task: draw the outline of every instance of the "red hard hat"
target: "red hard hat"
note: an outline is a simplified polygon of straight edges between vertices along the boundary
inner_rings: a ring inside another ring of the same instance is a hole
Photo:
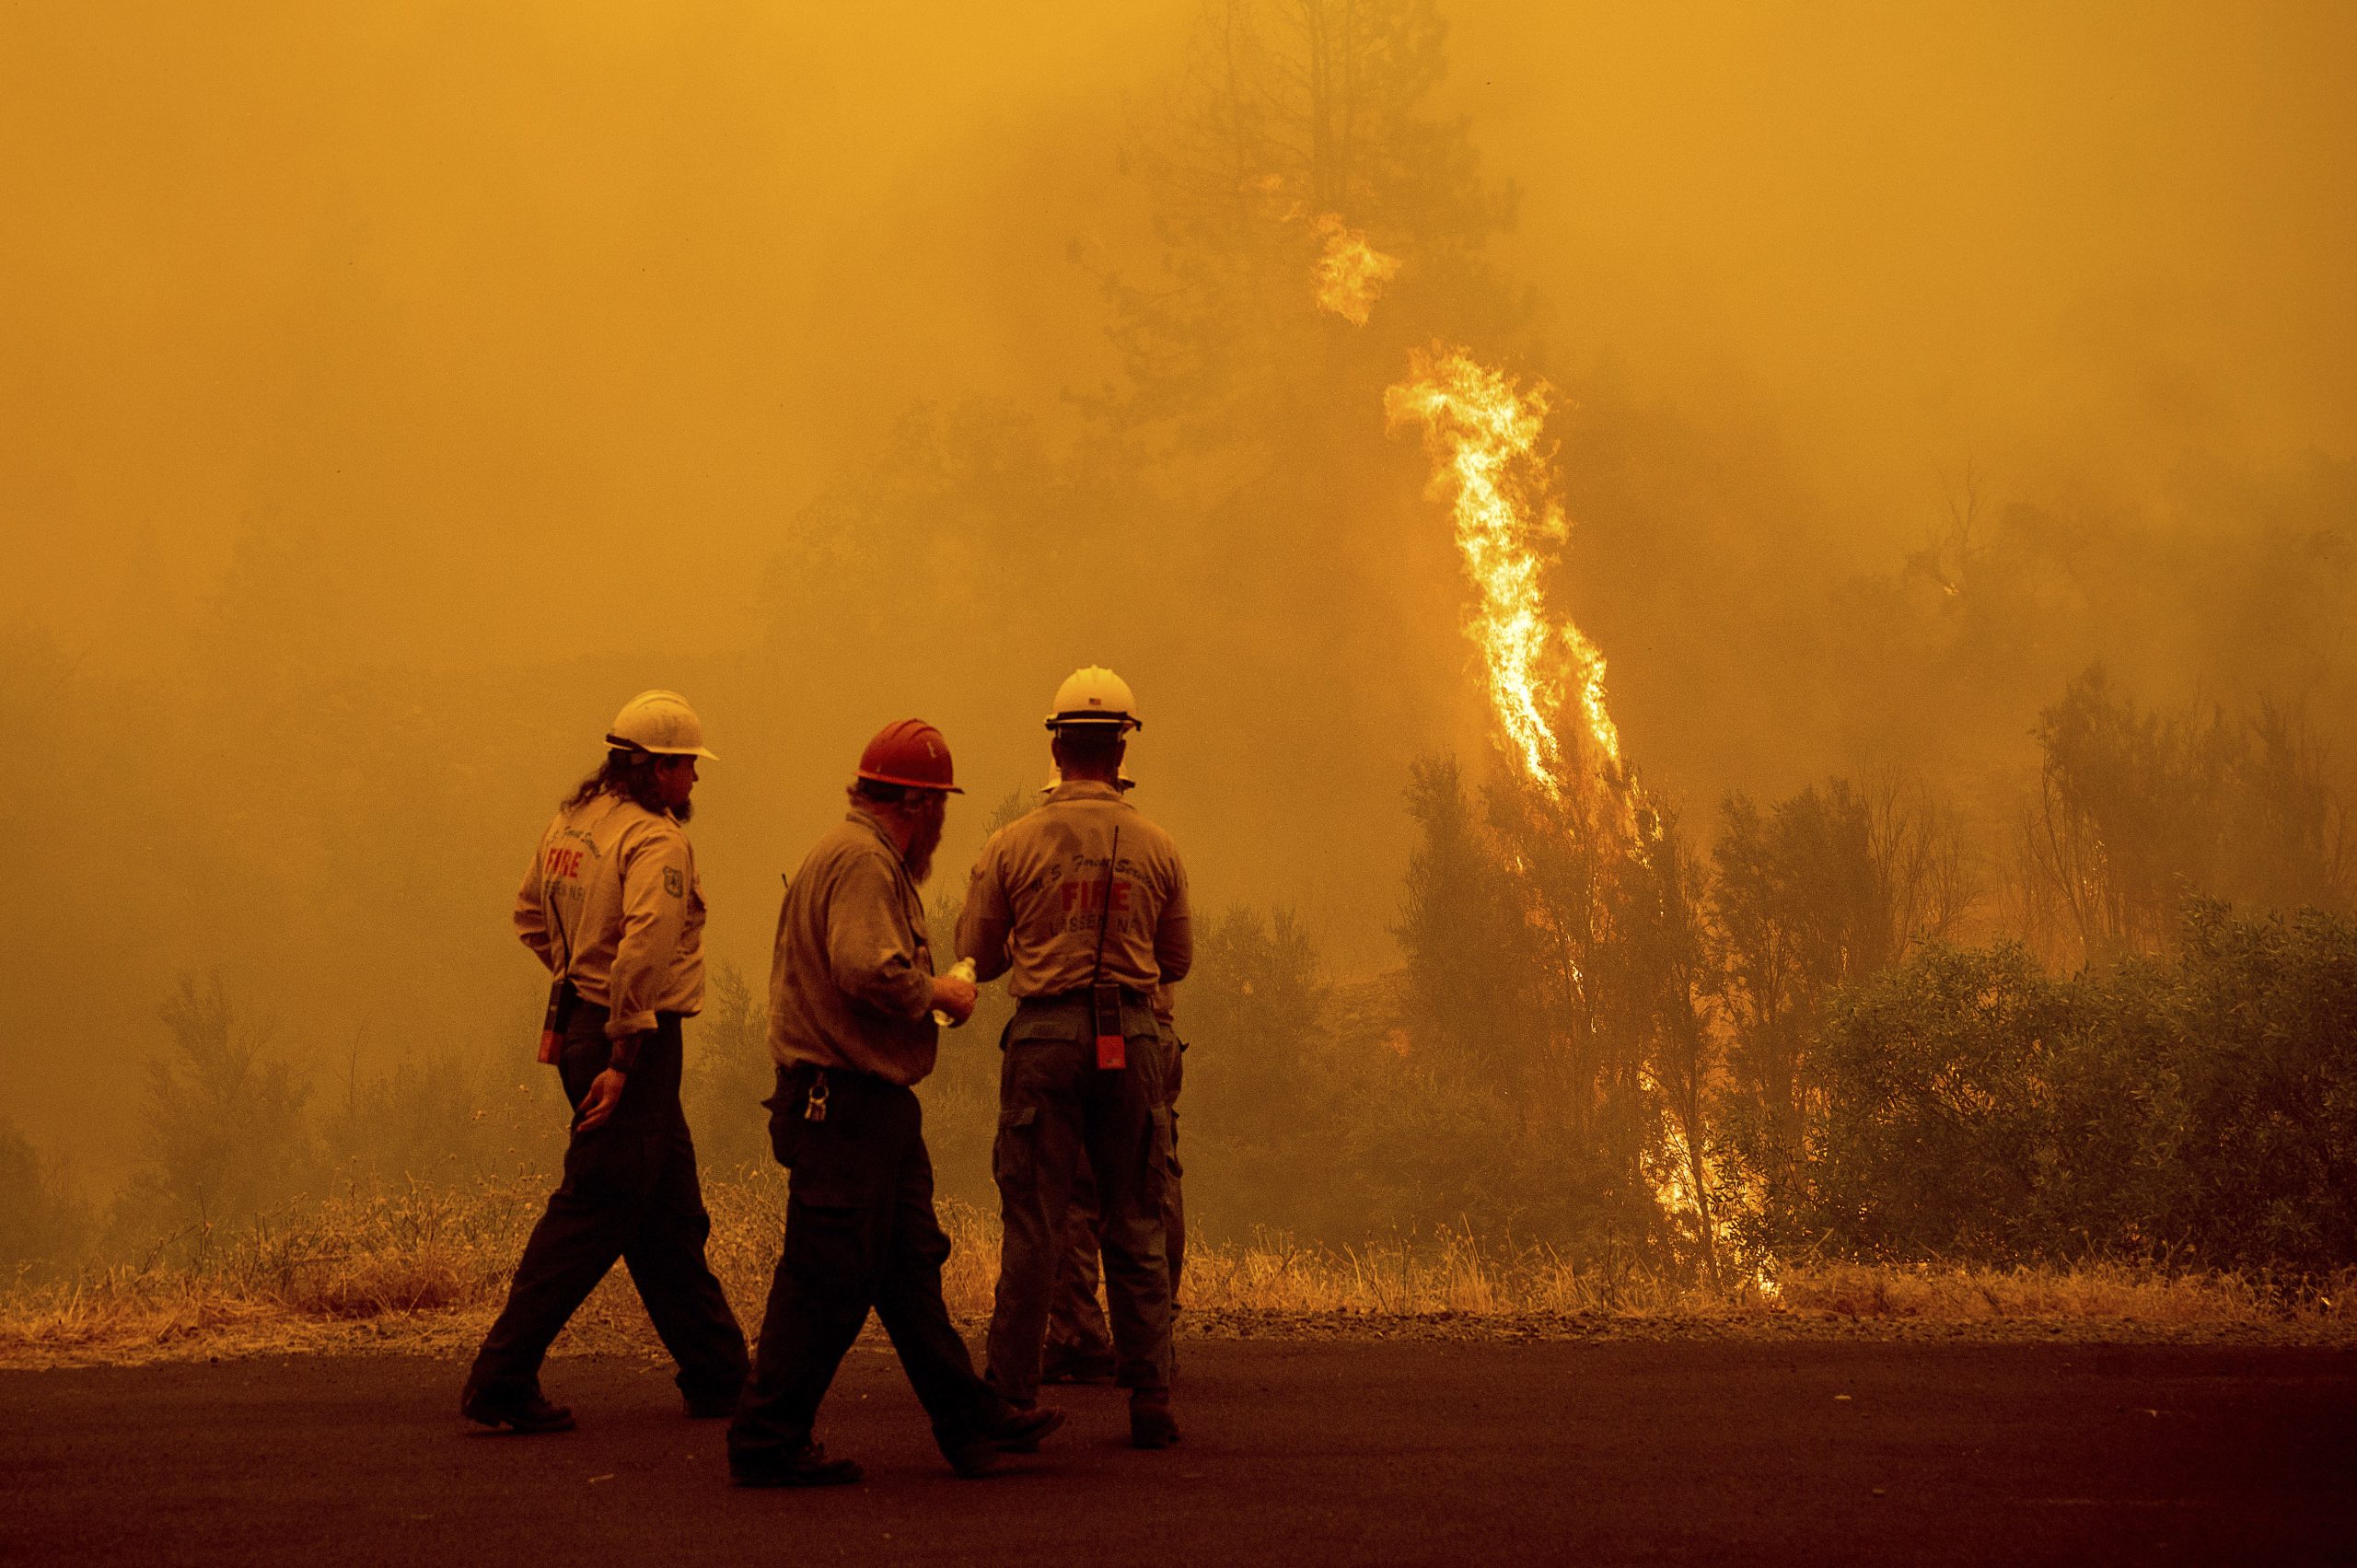
[[[964,793],[953,781],[953,762],[945,738],[935,726],[920,720],[909,719],[889,724],[868,743],[861,757],[857,777],[865,781],[954,793]]]

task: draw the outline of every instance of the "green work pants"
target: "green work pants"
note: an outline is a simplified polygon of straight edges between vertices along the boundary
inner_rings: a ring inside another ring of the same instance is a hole
[[[1075,1173],[1067,1242],[1051,1308],[1047,1336],[1049,1349],[1073,1360],[1110,1361],[1113,1342],[1098,1295],[1102,1223],[1093,1174],[1085,1165]],[[1185,1234],[1181,1167],[1178,1154],[1178,1102],[1182,1078],[1184,1047],[1174,1034],[1166,1029],[1161,1041],[1164,1100],[1168,1118],[1155,1128],[1162,1144],[1154,1152],[1161,1163],[1164,1179],[1162,1213],[1170,1294],[1176,1310],[1183,1274]]]
[[[1118,1071],[1097,1068],[1089,1008],[1085,998],[1023,1004],[1004,1038],[1000,1121],[993,1165],[1002,1201],[1002,1258],[988,1342],[988,1380],[1009,1401],[1027,1406],[1036,1400],[1050,1309],[1071,1233],[1073,1189],[1083,1164],[1095,1178],[1117,1380],[1131,1388],[1166,1388],[1170,1373],[1170,1293],[1163,1214],[1165,1171],[1156,1149],[1169,1146],[1162,1052],[1151,1011],[1141,1005],[1125,1022],[1128,1063]]]

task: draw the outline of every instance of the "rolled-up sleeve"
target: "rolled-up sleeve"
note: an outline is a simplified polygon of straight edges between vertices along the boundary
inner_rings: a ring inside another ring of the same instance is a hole
[[[517,896],[513,917],[519,938],[552,973],[555,968],[553,945],[550,933],[550,919],[545,899],[543,879],[547,848],[545,842],[535,853]]]
[[[910,927],[896,870],[880,856],[863,854],[844,866],[828,902],[826,918],[828,961],[835,985],[845,993],[891,1016],[913,1021],[924,1017],[932,1002],[932,974],[918,957],[916,933]]]
[[[622,923],[610,978],[610,1016],[605,1029],[610,1039],[619,1040],[656,1028],[654,1000],[660,993],[675,960],[687,922],[690,894],[695,882],[691,849],[685,834],[675,830],[630,834],[621,849]]]
[[[1155,930],[1154,947],[1161,984],[1167,987],[1184,979],[1191,968],[1192,955],[1191,916],[1188,883],[1183,865],[1174,863],[1171,868],[1171,886],[1165,900]]]

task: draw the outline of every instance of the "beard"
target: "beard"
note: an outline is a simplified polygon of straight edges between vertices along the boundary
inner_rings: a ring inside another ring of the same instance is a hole
[[[683,824],[687,823],[691,819],[693,813],[692,799],[683,802],[670,810],[676,820]]]
[[[937,809],[919,823],[903,858],[912,880],[919,886],[923,886],[929,879],[933,867],[935,854],[940,844],[945,828],[945,814]]]

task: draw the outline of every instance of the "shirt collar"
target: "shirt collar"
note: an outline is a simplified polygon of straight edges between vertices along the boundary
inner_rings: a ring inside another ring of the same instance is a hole
[[[873,832],[905,871],[908,867],[900,850],[890,833],[874,815],[863,808],[855,806],[847,812],[846,821],[865,826]]]
[[[1117,803],[1125,803],[1125,797],[1116,785],[1095,780],[1067,781],[1058,785],[1049,797],[1050,803],[1059,803],[1070,800],[1108,800]]]

